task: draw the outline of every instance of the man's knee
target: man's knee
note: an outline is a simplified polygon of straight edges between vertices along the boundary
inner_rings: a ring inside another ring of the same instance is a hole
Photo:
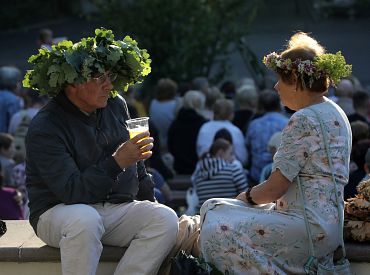
[[[174,241],[175,240],[177,235],[178,229],[178,218],[176,214],[173,209],[164,206],[157,209],[157,221],[159,221],[164,232],[162,233],[166,233],[169,238],[173,237]]]
[[[71,214],[73,217],[71,220],[70,218],[66,227],[66,231],[69,231],[69,233],[76,234],[102,236],[104,232],[104,228],[103,221],[100,215],[95,209],[91,207],[86,205],[78,208],[75,213]]]

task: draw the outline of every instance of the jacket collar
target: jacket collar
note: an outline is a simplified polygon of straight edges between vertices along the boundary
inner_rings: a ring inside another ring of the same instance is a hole
[[[99,119],[100,119],[101,115],[101,109],[99,109],[94,113],[88,115],[83,112],[68,99],[64,92],[60,92],[55,98],[56,103],[60,106],[67,112],[75,116],[80,119],[87,124],[92,126],[96,126]]]

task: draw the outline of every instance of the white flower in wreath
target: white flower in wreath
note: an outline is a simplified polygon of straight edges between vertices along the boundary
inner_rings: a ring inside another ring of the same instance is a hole
[[[301,62],[300,62],[297,67],[298,72],[303,73],[304,71],[304,64]]]

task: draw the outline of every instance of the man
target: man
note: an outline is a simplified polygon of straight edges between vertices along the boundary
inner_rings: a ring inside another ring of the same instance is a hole
[[[348,79],[342,79],[336,86],[335,91],[334,89],[334,94],[337,98],[336,102],[343,110],[347,116],[354,114],[355,112],[353,105],[353,95],[355,91],[355,89],[353,83]]]
[[[370,178],[370,149],[368,149],[365,156],[365,160],[364,169],[366,173],[365,177],[361,180],[361,182],[367,180],[369,180]]]
[[[99,75],[92,72],[85,82],[66,83],[60,92],[47,103],[32,120],[26,139],[27,158],[26,163],[27,187],[29,195],[30,221],[37,235],[50,246],[59,247],[61,251],[62,274],[95,274],[102,250],[103,244],[128,248],[116,268],[115,274],[156,274],[163,260],[175,244],[178,226],[176,213],[168,207],[148,200],[154,201],[152,180],[145,170],[143,161],[152,155],[153,140],[147,131],[129,139],[126,121],[129,117],[126,101],[120,96],[110,97],[114,80],[121,75],[118,68],[108,63],[101,64],[106,71]],[[110,45],[109,34],[100,38],[100,45]],[[83,72],[77,68],[76,73],[81,76]],[[97,62],[106,60],[103,55]],[[110,72],[116,70],[119,76]],[[105,29],[99,33],[106,33]]]
[[[276,132],[282,131],[288,122],[288,120],[281,112],[281,105],[279,95],[275,91],[267,89],[258,94],[258,103],[262,116],[256,118],[251,121],[246,133],[246,144],[249,152],[250,160],[250,184],[254,185],[259,183],[261,171],[268,164],[272,162],[273,155],[269,151],[267,146],[270,139]]]
[[[369,122],[367,119],[368,115],[370,111],[370,95],[368,92],[364,91],[356,91],[353,95],[353,105],[355,112],[347,117],[350,123],[358,120],[366,123],[370,126]]]
[[[22,102],[21,98],[16,95],[20,89],[21,73],[19,69],[15,67],[9,66],[0,67],[0,132],[8,133],[9,123],[12,115],[19,111],[22,107]]]

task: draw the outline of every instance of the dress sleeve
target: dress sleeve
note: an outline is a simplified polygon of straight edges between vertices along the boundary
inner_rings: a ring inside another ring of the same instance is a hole
[[[274,157],[272,171],[273,172],[278,168],[284,176],[290,181],[293,182],[293,180],[299,173],[306,164],[312,154],[313,147],[313,143],[317,138],[317,133],[311,119],[305,114],[301,112],[296,112],[291,118],[282,133],[282,138],[281,143]]]

